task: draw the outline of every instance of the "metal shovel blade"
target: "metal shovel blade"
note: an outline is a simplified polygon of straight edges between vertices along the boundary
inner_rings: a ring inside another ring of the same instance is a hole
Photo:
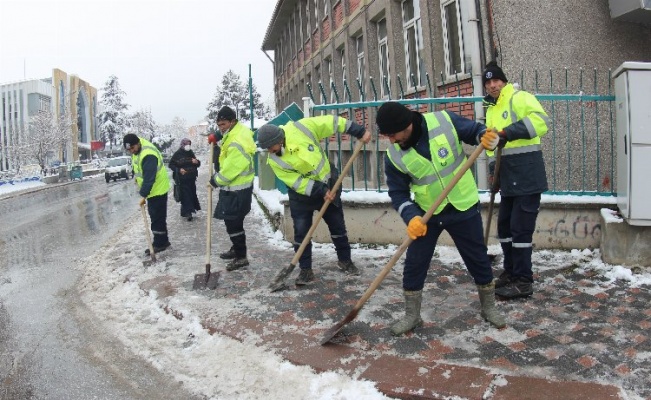
[[[219,271],[211,273],[211,267],[209,263],[206,263],[206,270],[205,274],[195,274],[193,284],[193,289],[197,290],[201,290],[208,289],[213,290],[217,287],[219,276]]]
[[[273,281],[269,286],[272,292],[280,291],[288,287],[284,282],[285,280],[291,273],[294,270],[295,266],[292,262],[286,267],[282,268],[276,276]]]
[[[326,331],[323,336],[320,342],[320,345],[324,345],[334,338],[341,329],[348,323],[355,319],[358,313],[359,309],[354,308],[345,318]]]

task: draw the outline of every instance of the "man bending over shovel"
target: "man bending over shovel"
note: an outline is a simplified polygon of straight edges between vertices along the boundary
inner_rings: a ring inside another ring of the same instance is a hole
[[[387,151],[385,162],[386,181],[393,207],[397,210],[407,225],[407,233],[413,241],[407,249],[403,275],[403,286],[406,313],[404,317],[391,326],[393,336],[401,335],[423,324],[420,314],[423,287],[439,235],[446,230],[454,241],[462,258],[478,289],[482,317],[497,328],[506,326],[504,317],[496,309],[494,279],[483,236],[482,221],[480,216],[478,191],[472,173],[468,169],[425,225],[421,219],[447,184],[455,178],[456,173],[466,161],[461,142],[473,145],[480,144],[491,151],[499,144],[499,137],[494,131],[486,131],[485,126],[447,111],[422,114],[411,111],[398,102],[387,102],[380,107],[377,114],[377,123],[380,134],[387,135],[391,143]]]
[[[298,251],[311,228],[314,212],[320,209],[328,199],[331,203],[322,216],[328,227],[337,254],[339,270],[351,275],[359,275],[359,271],[351,259],[351,249],[348,239],[340,196],[341,188],[333,193],[330,189],[338,177],[338,171],[328,159],[320,144],[321,139],[334,135],[347,133],[368,144],[372,134],[362,126],[338,116],[327,115],[304,118],[279,127],[271,124],[264,125],[257,131],[259,147],[269,151],[268,162],[277,177],[287,185],[288,190],[290,210],[294,225],[294,251]],[[300,273],[294,283],[299,286],[308,284],[314,280],[314,274],[312,270],[311,243],[308,243],[299,259]]]

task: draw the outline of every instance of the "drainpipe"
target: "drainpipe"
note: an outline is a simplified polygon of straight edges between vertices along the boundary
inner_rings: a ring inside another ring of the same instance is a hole
[[[262,51],[272,64],[272,71],[274,83],[274,103],[277,104],[279,103],[275,97],[276,93],[275,89],[276,85],[276,77],[275,72],[276,74],[275,66],[275,62],[264,49]],[[277,109],[273,111],[277,112]]]
[[[464,35],[464,44],[467,48],[471,66],[473,87],[473,96],[483,96],[482,73],[483,69],[482,62],[483,59],[481,38],[481,22],[479,18],[477,3],[473,0],[463,0],[462,15],[463,17],[463,11],[467,11],[467,35]],[[488,158],[484,152],[479,156],[477,164],[477,176],[478,188],[484,190],[488,189]],[[475,110],[476,120],[483,123],[485,122],[485,114],[482,102],[475,102]]]

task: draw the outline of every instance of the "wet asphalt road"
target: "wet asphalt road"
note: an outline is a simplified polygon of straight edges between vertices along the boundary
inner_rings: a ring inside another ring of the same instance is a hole
[[[0,399],[190,399],[195,398],[169,376],[165,376],[137,357],[127,353],[119,341],[104,332],[101,324],[79,299],[75,286],[79,273],[72,265],[74,260],[92,255],[110,240],[128,220],[139,217],[138,197],[132,180],[107,183],[100,177],[7,194],[0,198]]]

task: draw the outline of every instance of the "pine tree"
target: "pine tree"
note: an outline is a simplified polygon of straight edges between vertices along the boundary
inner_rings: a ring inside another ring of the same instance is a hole
[[[216,92],[214,98],[207,106],[209,127],[209,131],[217,131],[217,123],[216,119],[218,111],[224,106],[228,106],[235,110],[239,120],[246,124],[250,119],[250,106],[249,85],[243,83],[239,75],[229,69],[222,78],[221,84],[217,86]],[[255,84],[252,85],[253,109],[255,118],[269,120],[272,116],[269,107],[265,105],[256,89]]]
[[[101,140],[110,143],[111,147],[117,144],[125,133],[128,127],[128,122],[126,112],[129,106],[122,100],[127,94],[120,89],[118,78],[112,74],[105,84],[100,103],[103,111],[98,115],[99,123],[99,129]]]

